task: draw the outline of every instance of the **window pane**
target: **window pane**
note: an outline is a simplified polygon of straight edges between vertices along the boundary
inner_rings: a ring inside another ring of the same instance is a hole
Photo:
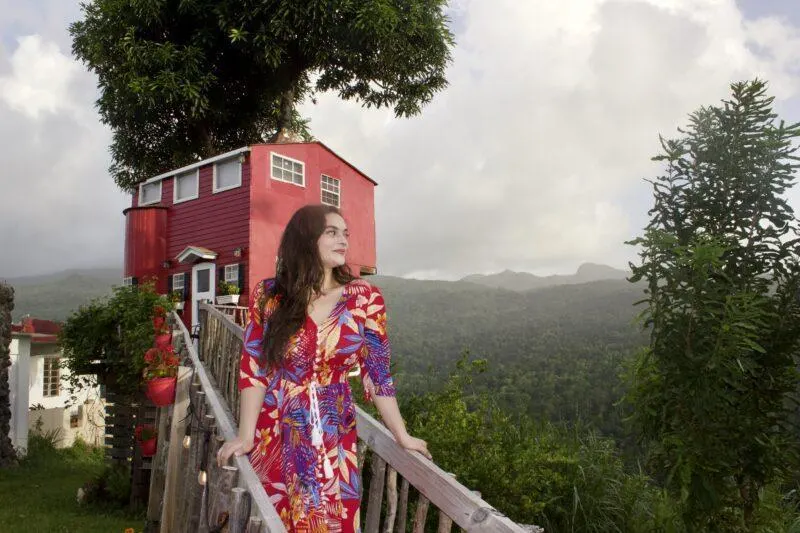
[[[177,177],[175,181],[176,191],[176,199],[180,200],[196,196],[197,194],[197,172],[191,172]]]
[[[197,271],[197,292],[208,292],[210,287],[210,269],[203,269]]]
[[[142,190],[142,197],[139,203],[150,203],[160,201],[160,188],[161,190],[160,182],[155,182],[157,183],[152,183],[143,185]]]
[[[237,186],[241,184],[241,166],[238,160],[234,159],[217,164],[217,181],[216,185],[218,189]]]

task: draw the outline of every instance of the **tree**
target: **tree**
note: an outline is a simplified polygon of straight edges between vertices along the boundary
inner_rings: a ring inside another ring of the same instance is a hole
[[[122,189],[131,189],[140,181],[165,170],[254,142],[262,142],[277,131],[282,137],[292,131],[308,137],[307,122],[301,119],[293,106],[314,93],[333,90],[343,99],[358,99],[368,107],[392,106],[397,116],[413,116],[447,84],[444,73],[453,41],[444,12],[445,0],[136,0],[93,0],[82,5],[84,18],[70,26],[74,54],[98,75],[101,95],[97,102],[102,120],[113,129],[111,174]]]
[[[11,312],[14,306],[13,302],[14,292],[13,288],[0,282],[0,468],[16,464],[17,460],[16,453],[9,436],[10,432],[11,413],[9,379],[9,370],[11,363],[9,346],[11,341]]]
[[[682,504],[684,518],[691,530],[734,530],[751,527],[761,489],[785,475],[791,467],[797,444],[790,427],[791,401],[797,385],[796,357],[800,335],[798,223],[783,193],[793,184],[797,158],[791,142],[800,135],[800,128],[778,121],[764,82],[758,80],[732,84],[732,97],[718,107],[704,107],[690,115],[690,124],[679,139],[662,141],[663,153],[653,159],[665,162],[666,173],[652,181],[655,201],[644,236],[630,242],[641,246],[641,264],[634,266],[632,281],[647,280],[644,321],[651,341],[636,362],[628,395],[642,439],[651,446],[653,465]]]

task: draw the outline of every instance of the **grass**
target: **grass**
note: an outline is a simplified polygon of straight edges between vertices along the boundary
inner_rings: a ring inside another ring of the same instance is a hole
[[[78,488],[91,479],[97,477],[104,469],[103,451],[80,442],[69,448],[55,449],[50,441],[41,436],[32,434],[29,443],[29,454],[18,466],[10,469],[0,469],[0,532],[23,531],[29,533],[123,533],[127,527],[138,531],[143,531],[144,515],[134,515],[118,509],[105,509],[78,503],[76,497]]]

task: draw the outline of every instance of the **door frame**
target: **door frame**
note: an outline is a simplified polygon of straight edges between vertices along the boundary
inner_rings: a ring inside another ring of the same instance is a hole
[[[211,295],[203,297],[203,300],[207,300],[213,305],[216,294],[216,281],[217,277],[216,266],[215,262],[203,261],[192,266],[191,283],[191,291],[190,298],[192,313],[192,327],[194,328],[199,322],[199,312],[198,283],[198,278],[197,274],[199,270],[205,269],[210,267],[209,280],[209,291],[202,294]]]

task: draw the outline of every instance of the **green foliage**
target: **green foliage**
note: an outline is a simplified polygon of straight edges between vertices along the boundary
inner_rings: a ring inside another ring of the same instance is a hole
[[[104,448],[91,446],[78,439],[71,447],[55,449],[38,434],[30,435],[27,455],[17,467],[4,470],[0,476],[0,531],[18,531],[22,529],[33,532],[45,531],[79,533],[96,533],[121,532],[127,527],[135,527],[138,532],[144,523],[144,516],[140,514],[135,515],[105,502],[89,505],[78,503],[78,492],[89,478],[98,480],[105,467]]]
[[[517,522],[541,525],[548,531],[681,531],[672,502],[641,473],[631,474],[626,472],[613,442],[577,427],[571,429],[546,422],[536,422],[524,415],[512,416],[501,411],[487,394],[476,394],[473,388],[475,377],[486,370],[487,362],[480,360],[468,362],[465,354],[441,390],[408,399],[402,407],[410,432],[427,440],[435,460],[443,468],[454,473],[462,484],[481,491],[483,498]]]
[[[144,356],[147,350],[152,347],[155,333],[153,314],[157,305],[169,310],[172,304],[155,292],[152,285],[144,284],[139,286],[114,288],[113,295],[105,300],[94,300],[89,304],[82,306],[67,319],[60,333],[59,340],[63,353],[65,367],[70,371],[70,384],[73,395],[82,388],[91,385],[90,375],[95,374],[104,379],[114,381],[116,391],[132,394],[138,391],[145,365]]]
[[[93,477],[82,486],[86,504],[105,509],[126,509],[129,504],[131,489],[130,469],[124,465],[114,464],[106,464],[102,471]]]
[[[239,286],[233,283],[221,281],[218,285],[217,290],[217,296],[226,295],[238,295],[240,292]]]
[[[654,159],[666,164],[666,174],[653,180],[655,203],[644,236],[631,242],[641,246],[641,264],[633,267],[633,281],[646,280],[644,323],[651,335],[649,347],[642,351],[631,372],[629,399],[642,440],[650,446],[652,466],[681,504],[684,519],[691,530],[752,530],[765,487],[786,477],[796,460],[796,436],[789,426],[792,395],[797,385],[796,358],[800,328],[800,309],[797,298],[800,281],[800,268],[797,263],[798,223],[783,194],[793,184],[796,165],[792,140],[800,135],[800,128],[777,122],[763,81],[732,84],[732,98],[720,107],[703,108],[693,114],[682,138],[662,141],[664,153]]]
[[[180,2],[92,0],[83,5],[84,18],[70,26],[74,54],[98,75],[102,95],[97,102],[102,120],[113,129],[111,174],[119,186],[128,190],[147,177],[211,155],[267,139],[271,133],[286,127],[309,138],[306,122],[293,110],[296,103],[317,92],[336,91],[340,98],[360,100],[366,107],[392,107],[398,116],[413,116],[447,84],[444,75],[453,42],[444,13],[445,0],[296,1],[292,0],[184,0]]]

